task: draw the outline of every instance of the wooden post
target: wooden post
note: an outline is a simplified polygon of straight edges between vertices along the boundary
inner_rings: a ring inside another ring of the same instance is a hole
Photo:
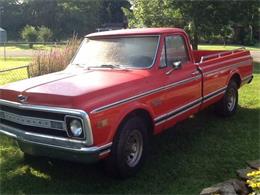
[[[30,74],[29,65],[27,65],[27,72],[28,78],[30,78]]]

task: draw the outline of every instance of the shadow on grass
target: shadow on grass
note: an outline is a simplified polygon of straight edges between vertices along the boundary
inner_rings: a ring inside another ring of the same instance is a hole
[[[254,74],[260,74],[260,62],[254,62]]]
[[[151,154],[145,166],[137,176],[124,181],[113,179],[105,175],[101,164],[96,164],[88,165],[44,158],[34,158],[28,162],[23,160],[22,156],[10,155],[4,156],[5,160],[1,164],[1,189],[3,193],[24,193],[29,194],[40,193],[45,194],[50,193],[54,194],[83,193],[154,193],[176,193],[183,194],[192,193],[198,194],[202,188],[218,182],[220,182],[235,176],[235,170],[245,166],[245,161],[259,158],[259,124],[257,123],[260,109],[255,109],[239,108],[238,113],[233,117],[226,119],[217,117],[212,112],[212,108],[210,108],[179,124],[154,138],[151,148]]]

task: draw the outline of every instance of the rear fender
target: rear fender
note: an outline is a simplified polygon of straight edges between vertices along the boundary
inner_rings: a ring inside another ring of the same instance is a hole
[[[233,69],[235,70],[231,70],[229,74],[229,78],[228,76],[226,83],[226,85],[227,87],[229,83],[232,78],[232,77],[236,77],[236,74],[238,78],[239,77],[238,89],[240,87],[242,79],[242,77],[240,73],[237,69]]]

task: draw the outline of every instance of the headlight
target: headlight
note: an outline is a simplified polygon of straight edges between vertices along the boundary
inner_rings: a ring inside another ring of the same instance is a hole
[[[82,134],[83,130],[82,129],[82,125],[80,121],[76,119],[75,119],[71,121],[70,126],[70,131],[72,132],[73,136],[78,137]]]
[[[71,137],[82,139],[84,138],[83,122],[82,119],[81,119],[77,117],[70,116],[66,116],[65,119],[67,128],[67,132],[70,138]]]

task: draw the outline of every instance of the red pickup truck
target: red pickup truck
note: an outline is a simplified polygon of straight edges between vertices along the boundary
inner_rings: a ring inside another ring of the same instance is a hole
[[[238,100],[238,89],[245,84],[251,82],[253,69],[251,53],[243,48],[231,51],[193,51],[188,37],[183,30],[176,28],[148,28],[146,29],[133,29],[103,32],[91,34],[86,36],[72,61],[64,71],[33,78],[9,84],[0,88],[0,132],[17,140],[21,149],[25,154],[51,157],[83,162],[91,162],[103,159],[106,167],[110,172],[121,177],[127,177],[135,174],[143,164],[147,154],[150,136],[159,133],[210,105],[215,104],[218,113],[224,116],[230,116],[236,112]]]

